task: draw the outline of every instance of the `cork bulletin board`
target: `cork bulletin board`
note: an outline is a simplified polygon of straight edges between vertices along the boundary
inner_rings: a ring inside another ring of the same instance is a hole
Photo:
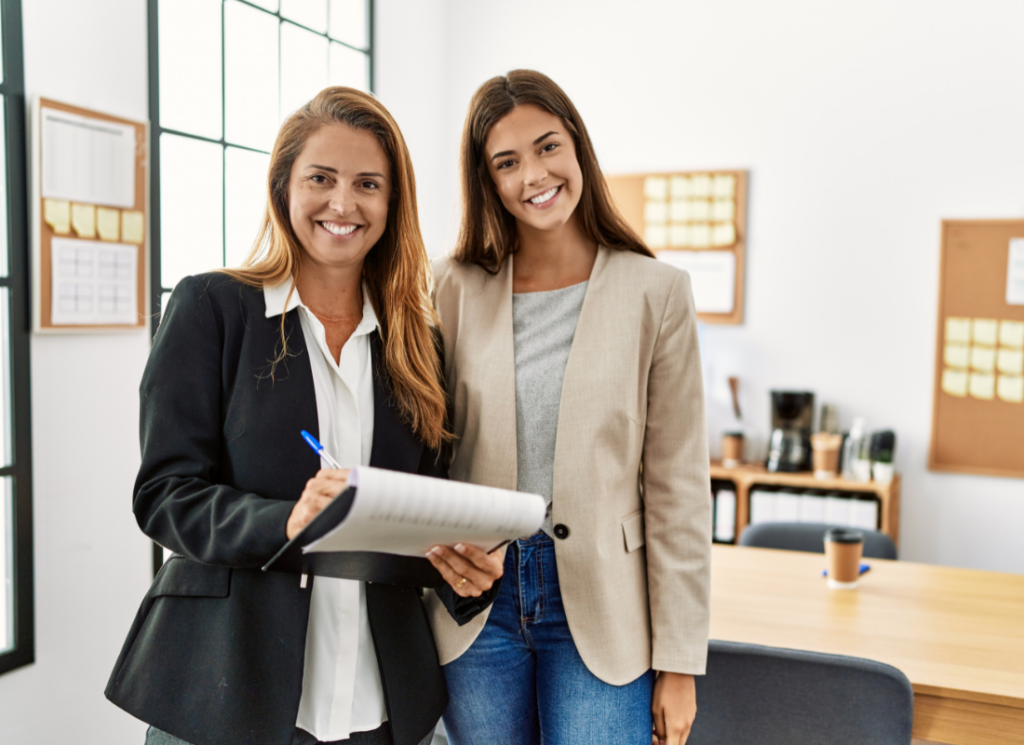
[[[148,125],[39,97],[34,105],[32,127],[32,193],[31,197],[33,332],[40,333],[104,332],[147,329],[148,185]]]
[[[943,221],[932,426],[929,466],[931,470],[1024,478],[1024,220]]]
[[[737,325],[743,323],[747,227],[747,171],[680,171],[680,172],[606,176],[606,180],[616,205],[626,220],[660,259],[689,271],[699,318],[704,322]]]

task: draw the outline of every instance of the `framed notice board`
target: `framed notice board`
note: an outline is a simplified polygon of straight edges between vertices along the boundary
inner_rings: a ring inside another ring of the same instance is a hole
[[[929,467],[933,470],[1024,478],[1024,220],[943,221],[935,369],[933,415]]]
[[[687,270],[690,274],[698,317],[707,323],[741,324],[743,320],[746,239],[747,171],[689,171],[681,172],[607,176],[606,179],[616,205],[626,220],[660,259]]]
[[[148,125],[42,98],[35,102],[32,126],[31,198],[33,331],[39,333],[65,333],[145,329],[147,308],[148,206]]]

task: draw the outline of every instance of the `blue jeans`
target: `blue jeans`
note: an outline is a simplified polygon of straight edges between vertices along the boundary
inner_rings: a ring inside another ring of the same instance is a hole
[[[450,699],[443,721],[453,745],[650,745],[652,728],[651,703],[655,676],[652,670],[622,687],[605,683],[590,672],[579,655],[569,629],[562,602],[552,539],[542,532],[512,544],[506,554],[504,577],[485,628],[464,655],[444,667]]]

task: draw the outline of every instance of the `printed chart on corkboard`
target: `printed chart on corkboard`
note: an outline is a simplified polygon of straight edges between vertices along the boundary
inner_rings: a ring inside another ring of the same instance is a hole
[[[746,235],[747,171],[694,171],[667,173],[607,176],[606,180],[618,209],[659,258],[689,272],[699,318],[705,322],[727,324],[742,324],[743,312]]]
[[[146,275],[147,243],[148,125],[41,98],[34,107],[32,138],[33,332],[41,333],[146,329],[147,290]]]
[[[935,470],[1024,478],[1024,220],[943,221],[932,432],[928,467]]]

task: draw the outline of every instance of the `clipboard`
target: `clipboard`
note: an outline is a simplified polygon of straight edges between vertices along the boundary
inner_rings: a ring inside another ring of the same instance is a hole
[[[444,580],[428,559],[377,552],[319,552],[303,553],[302,548],[326,535],[345,519],[351,509],[356,493],[356,487],[349,487],[342,492],[297,535],[292,539],[263,567],[263,571],[276,571],[422,588],[431,588],[445,585]]]

